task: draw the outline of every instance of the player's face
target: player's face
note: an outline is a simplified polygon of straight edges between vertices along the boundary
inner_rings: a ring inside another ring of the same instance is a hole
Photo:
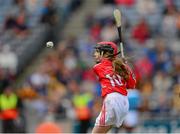
[[[96,49],[94,52],[93,56],[96,63],[99,63],[100,62],[100,58],[101,58],[99,50]]]

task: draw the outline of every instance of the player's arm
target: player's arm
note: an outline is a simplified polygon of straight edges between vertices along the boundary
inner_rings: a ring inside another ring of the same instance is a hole
[[[104,72],[102,68],[101,63],[97,64],[93,67],[93,70],[98,77],[100,79],[104,77],[103,72]]]
[[[126,66],[126,67],[130,73],[129,72],[129,76],[127,80],[126,81],[126,85],[127,89],[134,89],[136,85],[136,79],[134,74],[129,66]]]

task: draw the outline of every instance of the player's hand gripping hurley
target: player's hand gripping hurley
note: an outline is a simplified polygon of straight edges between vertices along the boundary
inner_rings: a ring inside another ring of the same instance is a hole
[[[114,17],[115,19],[118,32],[120,44],[120,50],[122,59],[125,60],[124,52],[123,47],[123,45],[121,33],[121,12],[117,9],[115,9],[113,15],[114,13]]]

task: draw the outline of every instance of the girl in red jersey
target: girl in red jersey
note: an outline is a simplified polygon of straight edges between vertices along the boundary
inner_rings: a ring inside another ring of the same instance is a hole
[[[127,64],[124,63],[122,59],[116,57],[117,53],[118,54],[117,50],[117,46],[115,43],[111,42],[99,42],[95,48],[94,57],[95,61],[98,64],[94,65],[93,69],[97,76],[101,85],[101,95],[103,98],[103,105],[100,113],[96,120],[95,125],[92,131],[92,133],[107,133],[113,126],[118,127],[120,127],[127,113],[129,108],[129,104],[127,96],[127,89],[130,88],[135,88],[135,85],[136,81],[130,68]]]

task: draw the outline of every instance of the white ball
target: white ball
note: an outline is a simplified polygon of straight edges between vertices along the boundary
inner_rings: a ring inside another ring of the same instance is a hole
[[[48,41],[46,44],[46,47],[51,48],[55,45],[54,44],[52,41]]]

